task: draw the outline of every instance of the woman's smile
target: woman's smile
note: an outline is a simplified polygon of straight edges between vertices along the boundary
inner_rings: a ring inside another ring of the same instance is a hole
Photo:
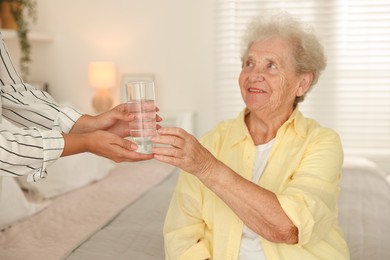
[[[251,87],[249,89],[248,87],[248,92],[253,93],[265,93],[267,92],[259,88],[255,88]]]

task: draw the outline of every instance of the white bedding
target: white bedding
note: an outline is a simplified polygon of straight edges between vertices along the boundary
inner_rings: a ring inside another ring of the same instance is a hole
[[[175,167],[153,160],[136,163],[122,163],[117,165],[106,178],[82,188],[55,198],[47,208],[29,218],[17,223],[0,233],[0,259],[21,260],[48,259],[53,260],[65,257],[93,234],[104,226],[126,207],[176,170]]]
[[[339,202],[339,222],[349,246],[351,258],[353,260],[381,260],[390,259],[390,185],[386,178],[386,174],[373,163],[363,158],[347,158],[344,165]]]
[[[72,253],[66,260],[106,260],[110,259],[121,260],[160,260],[164,259],[163,223],[170,199],[178,177],[178,173],[173,173],[160,183],[139,198],[125,209],[110,223],[95,234]]]

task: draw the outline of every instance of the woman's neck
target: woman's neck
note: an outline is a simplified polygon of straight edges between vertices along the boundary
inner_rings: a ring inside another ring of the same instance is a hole
[[[277,115],[269,113],[265,114],[265,113],[249,111],[245,116],[245,122],[251,136],[253,140],[255,145],[258,145],[267,143],[271,140],[274,139],[278,130],[290,116],[292,112],[292,109],[290,112],[282,115]]]

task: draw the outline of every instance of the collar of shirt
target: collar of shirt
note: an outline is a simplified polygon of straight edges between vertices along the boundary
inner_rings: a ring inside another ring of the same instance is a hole
[[[246,139],[253,143],[253,141],[251,137],[248,129],[245,123],[245,116],[248,112],[245,108],[239,115],[238,117],[234,119],[231,130],[232,134],[231,137],[232,137],[229,141],[229,145],[232,146],[236,145],[240,143]],[[303,137],[306,135],[306,128],[304,123],[304,117],[297,107],[292,113],[288,120],[282,125],[278,131],[277,136],[281,133],[286,131],[290,126],[294,127],[296,134]]]

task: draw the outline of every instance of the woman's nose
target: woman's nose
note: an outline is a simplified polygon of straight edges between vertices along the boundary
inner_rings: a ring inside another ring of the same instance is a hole
[[[265,80],[265,79],[261,71],[257,70],[253,70],[249,76],[250,81],[255,82],[261,82]]]

